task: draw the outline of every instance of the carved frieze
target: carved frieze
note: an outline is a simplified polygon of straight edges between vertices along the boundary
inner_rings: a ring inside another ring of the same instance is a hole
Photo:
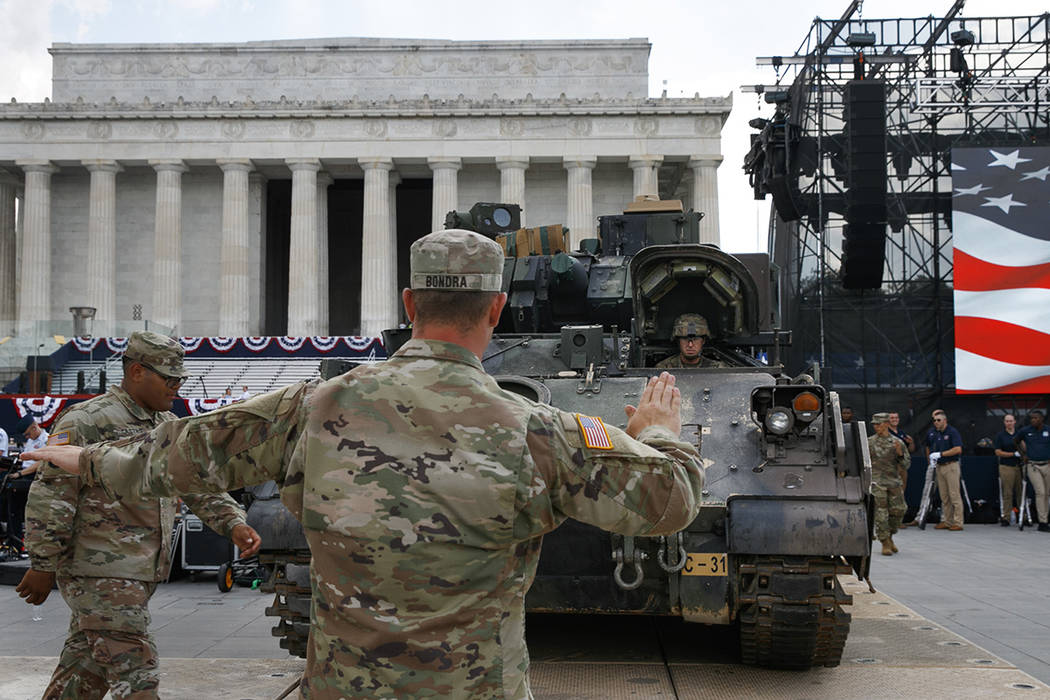
[[[290,133],[293,138],[302,139],[310,138],[314,135],[315,129],[314,123],[309,120],[293,120],[290,125]]]
[[[22,124],[22,132],[26,139],[32,141],[39,141],[43,139],[45,132],[44,124],[40,122],[26,122]]]
[[[93,121],[88,124],[87,132],[88,138],[98,140],[108,140],[112,134],[112,126],[109,122],[103,121]]]
[[[634,132],[641,136],[652,136],[656,134],[658,129],[658,123],[655,117],[644,116],[636,119],[634,123]]]
[[[245,125],[243,121],[235,120],[227,120],[222,122],[221,131],[222,135],[227,138],[233,140],[238,140],[243,137],[245,130]]]
[[[160,121],[155,123],[152,130],[154,135],[159,139],[166,140],[174,139],[177,135],[179,130],[177,122],[171,121]]]
[[[524,132],[524,122],[521,118],[505,117],[500,119],[499,130],[501,136],[512,137],[521,136]]]
[[[456,135],[457,131],[457,125],[455,120],[450,118],[443,118],[433,121],[433,135],[442,138],[450,138]]]
[[[375,138],[381,138],[387,135],[387,124],[385,120],[376,118],[369,118],[364,120],[363,119],[364,131],[368,136]]]
[[[591,133],[593,126],[593,120],[585,117],[575,117],[568,120],[568,131],[574,136],[580,137],[589,135]]]
[[[721,129],[722,121],[718,116],[712,115],[707,115],[696,118],[695,123],[695,132],[702,135],[718,135]]]

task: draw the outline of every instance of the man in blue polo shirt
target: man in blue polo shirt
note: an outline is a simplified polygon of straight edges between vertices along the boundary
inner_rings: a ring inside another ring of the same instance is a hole
[[[1006,414],[1003,419],[1004,429],[997,434],[994,441],[995,454],[998,458],[998,469],[1001,493],[1001,513],[1000,524],[1005,527],[1010,525],[1010,515],[1015,505],[1020,506],[1020,499],[1022,480],[1020,453],[1015,443],[1018,434],[1016,430],[1016,418],[1011,414]]]
[[[926,454],[928,459],[935,461],[937,465],[936,472],[937,483],[942,503],[942,518],[935,529],[947,529],[951,531],[963,531],[963,509],[960,488],[960,457],[962,450],[962,435],[953,427],[948,425],[946,413],[941,408],[932,412],[933,426],[926,436]]]
[[[1022,454],[1027,460],[1027,476],[1034,489],[1037,514],[1039,523],[1038,530],[1044,532],[1050,531],[1050,524],[1048,524],[1048,512],[1050,508],[1048,501],[1048,492],[1050,492],[1050,429],[1044,425],[1044,414],[1040,411],[1034,410],[1029,413],[1030,424],[1019,431],[1016,441]]]

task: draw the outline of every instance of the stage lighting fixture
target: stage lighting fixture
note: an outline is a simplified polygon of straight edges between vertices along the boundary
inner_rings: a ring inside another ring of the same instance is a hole
[[[847,45],[854,48],[860,48],[874,46],[876,42],[876,36],[874,32],[859,32],[849,34],[846,41]]]
[[[789,91],[774,91],[772,92],[765,92],[764,99],[767,104],[777,104],[782,102],[786,102],[789,98]]]
[[[748,121],[750,127],[755,129],[762,130],[768,125],[769,121],[768,119],[760,118],[754,118]]]
[[[950,34],[951,41],[958,47],[965,47],[973,45],[975,42],[975,35],[971,31],[964,29],[960,29]]]

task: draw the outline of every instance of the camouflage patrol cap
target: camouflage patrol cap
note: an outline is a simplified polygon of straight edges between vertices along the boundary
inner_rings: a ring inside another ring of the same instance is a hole
[[[174,339],[151,331],[134,331],[130,337],[124,354],[125,358],[146,365],[165,377],[178,378],[185,378],[189,374],[184,370],[183,361],[185,352],[181,344]]]
[[[706,319],[702,315],[689,313],[678,316],[674,323],[672,336],[675,338],[693,336],[700,336],[709,337],[710,333]]]
[[[890,414],[887,412],[879,412],[872,415],[872,424],[875,425],[883,423],[889,422],[890,418]]]
[[[501,247],[491,239],[476,233],[459,229],[447,229],[428,234],[412,244],[410,254],[410,288],[414,290],[439,290],[501,292],[504,255]]]

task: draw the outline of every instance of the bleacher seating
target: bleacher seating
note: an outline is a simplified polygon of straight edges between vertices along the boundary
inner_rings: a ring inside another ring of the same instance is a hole
[[[320,359],[310,358],[197,359],[186,358],[185,364],[190,376],[180,391],[180,396],[187,398],[220,398],[229,386],[234,397],[240,396],[245,385],[254,395],[300,381],[313,379],[319,377]],[[98,371],[102,366],[100,362],[74,361],[67,362],[53,377],[51,395],[72,394],[76,392],[78,371],[84,370],[86,379],[86,393],[98,393]],[[106,368],[108,386],[119,384],[123,376],[121,362],[110,362]]]

